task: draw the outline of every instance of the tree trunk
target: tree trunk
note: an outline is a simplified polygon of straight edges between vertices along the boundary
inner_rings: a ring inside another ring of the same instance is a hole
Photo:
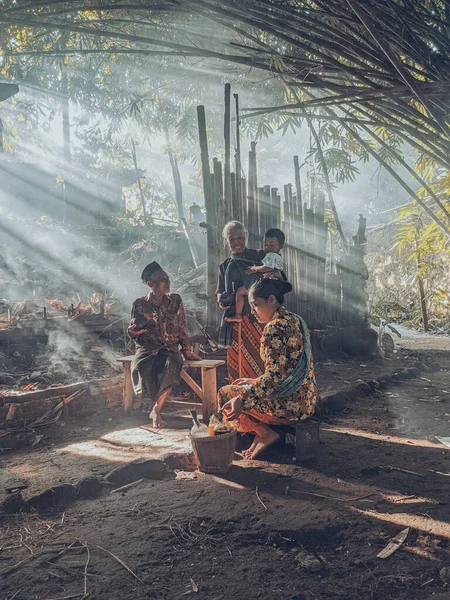
[[[418,281],[420,302],[421,312],[422,313],[423,329],[425,332],[429,332],[428,316],[426,303],[426,299],[423,280],[421,276],[418,273]],[[420,274],[421,263],[421,256],[418,252],[417,257],[417,264],[418,272]],[[416,233],[415,245],[417,250],[418,244],[418,237]]]
[[[136,147],[133,138],[131,138],[132,152],[132,156],[138,184],[141,202],[144,223],[147,224],[147,213],[145,199],[144,194],[141,183],[141,179],[139,174],[139,170],[138,166],[137,161]]]
[[[171,167],[174,184],[175,196],[175,204],[177,211],[180,224],[184,218],[185,219],[184,207],[183,198],[183,191],[180,173],[177,160],[172,150],[169,133],[167,125],[164,125],[164,130],[166,139],[167,151]]]
[[[67,70],[67,65],[63,61],[61,68],[61,106],[62,116],[63,138],[63,155],[65,164],[71,164],[71,146],[70,123],[69,89],[69,80]]]

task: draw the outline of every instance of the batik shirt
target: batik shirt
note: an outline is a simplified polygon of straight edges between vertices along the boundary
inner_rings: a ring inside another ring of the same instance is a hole
[[[243,386],[247,388],[239,395],[245,412],[253,408],[264,413],[271,414],[276,417],[289,420],[297,420],[313,414],[316,402],[317,394],[312,355],[310,361],[310,366],[304,383],[300,390],[292,395],[271,399],[271,395],[278,387],[291,373],[296,365],[303,350],[303,339],[301,323],[296,315],[287,311],[284,307],[280,307],[270,322],[266,324],[261,340],[260,353],[265,365],[265,371],[263,375],[256,379],[256,383]]]
[[[184,308],[181,298],[178,294],[168,294],[163,296],[161,304],[155,304],[152,294],[134,300],[131,316],[131,325],[136,325],[136,330],[145,329],[144,333],[137,335],[132,331],[127,332],[135,341],[137,352],[156,354],[162,349],[173,351],[180,351],[184,354],[191,352]]]

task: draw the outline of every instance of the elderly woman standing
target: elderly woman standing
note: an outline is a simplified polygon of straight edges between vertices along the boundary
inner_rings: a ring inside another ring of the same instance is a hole
[[[249,300],[252,312],[261,324],[265,324],[261,344],[261,356],[264,362],[264,373],[258,378],[241,378],[234,381],[232,385],[222,387],[219,391],[219,399],[223,406],[223,414],[228,425],[241,432],[250,432],[255,434],[254,442],[244,454],[246,458],[252,459],[270,445],[278,440],[279,436],[269,425],[293,424],[312,415],[315,409],[317,393],[308,329],[302,318],[284,309],[284,294],[292,290],[291,284],[285,281],[266,279],[261,279],[249,288]]]
[[[225,317],[233,313],[235,293],[245,282],[245,272],[251,265],[260,265],[264,254],[263,250],[248,249],[246,246],[248,233],[243,224],[238,221],[229,221],[223,229],[223,238],[230,251],[230,257],[220,264],[218,284],[216,291],[219,307],[225,311],[221,326],[219,337],[219,343],[228,347],[227,356],[227,361],[229,381],[232,382],[240,376],[254,378],[259,376],[263,370],[263,364],[259,355],[259,350],[262,327],[252,315],[246,298],[244,307],[242,323],[225,322]],[[239,327],[241,327],[241,373],[239,373],[239,359],[238,336]]]
[[[149,398],[155,402],[150,415],[154,428],[164,427],[165,423],[159,416],[163,406],[170,394],[172,387],[178,383],[183,361],[182,356],[190,360],[201,360],[192,351],[189,341],[185,314],[181,297],[177,294],[170,294],[170,278],[158,263],[154,262],[146,266],[141,276],[142,282],[150,288],[149,295],[134,300],[128,333],[135,342],[136,350],[131,366],[133,388],[136,396]]]

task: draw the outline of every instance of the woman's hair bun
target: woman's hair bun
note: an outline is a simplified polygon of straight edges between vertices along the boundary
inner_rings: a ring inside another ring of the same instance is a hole
[[[254,283],[249,289],[249,293],[251,293],[256,297],[268,299],[271,295],[275,297],[280,304],[283,304],[284,300],[284,295],[292,291],[292,285],[287,281],[277,279],[263,278]]]
[[[292,291],[293,288],[292,287],[291,283],[287,281],[280,281],[281,286],[280,287],[280,291],[281,291],[283,295],[288,293]]]

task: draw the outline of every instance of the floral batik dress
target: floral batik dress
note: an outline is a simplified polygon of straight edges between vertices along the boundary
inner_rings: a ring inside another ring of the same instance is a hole
[[[232,398],[239,397],[242,403],[243,411],[238,419],[228,422],[228,425],[240,431],[253,431],[256,423],[261,422],[268,424],[288,424],[305,419],[314,413],[317,397],[317,389],[314,372],[313,359],[311,355],[308,373],[301,388],[293,395],[274,398],[270,397],[283,381],[291,374],[303,351],[303,340],[302,327],[298,317],[281,306],[270,322],[266,324],[261,340],[260,353],[264,363],[264,373],[251,384],[223,386],[219,391],[219,400],[222,405]]]

